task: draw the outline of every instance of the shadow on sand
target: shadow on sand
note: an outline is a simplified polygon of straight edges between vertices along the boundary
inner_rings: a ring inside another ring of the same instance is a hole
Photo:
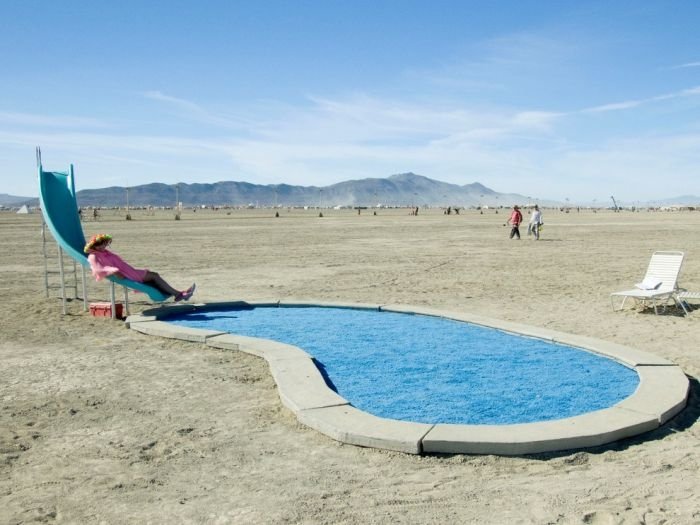
[[[689,385],[689,393],[686,407],[677,415],[660,427],[649,432],[621,440],[605,445],[577,450],[571,450],[547,453],[525,455],[521,456],[537,460],[547,460],[576,455],[580,453],[601,454],[610,451],[623,451],[646,442],[661,440],[670,435],[685,431],[694,425],[700,418],[700,382],[695,378],[688,375]]]

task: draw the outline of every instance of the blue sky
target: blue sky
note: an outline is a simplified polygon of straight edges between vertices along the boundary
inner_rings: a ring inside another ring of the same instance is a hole
[[[223,180],[324,186],[345,180],[387,176],[409,171],[458,185],[479,182],[499,192],[516,192],[534,198],[606,203],[611,195],[626,203],[700,193],[700,2],[694,1],[378,1],[86,1],[0,0],[0,194],[36,195],[34,145],[42,146],[45,169],[62,170],[74,163],[78,189],[160,182],[214,182]]]

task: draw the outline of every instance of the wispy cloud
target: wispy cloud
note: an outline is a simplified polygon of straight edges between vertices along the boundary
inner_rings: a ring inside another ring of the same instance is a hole
[[[61,115],[43,115],[0,111],[0,123],[5,124],[24,126],[32,126],[58,128],[104,128],[109,126],[103,121],[98,119]]]
[[[155,90],[142,93],[145,98],[165,104],[175,109],[180,116],[200,123],[218,126],[231,129],[244,128],[251,124],[251,120],[238,116],[226,115],[221,112],[215,113],[194,102],[184,99],[164,94],[160,91]]]
[[[581,110],[582,113],[599,113],[611,111],[615,111],[628,109],[638,107],[646,102],[642,100],[632,100],[630,101],[621,102],[615,103],[605,104]]]
[[[491,141],[511,135],[527,133],[547,133],[561,115],[553,112],[539,111],[522,111],[496,108],[482,109],[438,103],[426,104],[415,104],[365,96],[354,96],[344,99],[310,98],[311,105],[304,108],[293,108],[287,113],[277,112],[274,118],[258,123],[255,136],[261,139],[289,143],[311,142],[326,145],[340,143],[361,145],[368,148],[382,145],[412,147],[441,141],[454,142],[458,136],[459,141]]]
[[[674,66],[670,69],[676,69],[689,68],[700,67],[700,62],[691,62],[687,63]]]
[[[580,110],[581,113],[598,113],[612,111],[624,110],[639,107],[648,104],[661,101],[693,96],[700,95],[700,86],[694,87],[674,92],[636,100],[630,100],[622,102],[601,105]]]
[[[645,104],[700,94],[700,88],[690,88],[672,93],[593,108],[560,112],[495,108],[476,110],[472,108],[399,103],[394,100],[357,96],[346,99],[314,98],[311,106],[289,112],[268,120],[255,138],[229,142],[229,156],[242,173],[256,173],[263,180],[279,182],[281,173],[285,182],[323,184],[349,178],[380,176],[410,170],[451,182],[487,181],[499,191],[534,192],[532,188],[546,189],[552,197],[595,195],[597,190],[589,183],[606,173],[603,195],[613,191],[633,196],[628,180],[631,173],[639,173],[639,188],[644,188],[661,173],[677,173],[676,189],[686,191],[698,162],[694,147],[698,146],[699,137],[679,130],[662,135],[654,130],[645,130],[645,139],[636,139],[634,129],[608,135],[601,129],[594,140],[579,141],[571,126],[578,115],[595,110],[601,113],[640,107]]]
[[[560,38],[551,38],[543,34],[522,32],[497,36],[477,42],[466,48],[462,49],[453,56],[432,69],[412,69],[407,72],[407,81],[435,86],[442,90],[452,91],[461,96],[472,94],[481,98],[528,89],[525,85],[531,86],[535,90],[539,84],[537,79],[549,77],[555,72],[560,75],[569,69],[579,51],[577,46]]]
[[[8,132],[0,131],[0,147],[5,146],[33,148],[37,143],[46,151],[62,152],[66,154],[78,153],[83,155],[87,152],[91,155],[99,155],[104,158],[119,157],[135,159],[153,157],[175,159],[189,156],[198,157],[206,157],[207,155],[226,154],[228,150],[228,143],[221,140],[199,139],[165,136],[72,132]]]
[[[148,91],[143,94],[146,98],[166,103],[182,109],[184,111],[196,114],[206,114],[205,110],[200,106],[192,102],[179,98],[163,94],[161,91]]]

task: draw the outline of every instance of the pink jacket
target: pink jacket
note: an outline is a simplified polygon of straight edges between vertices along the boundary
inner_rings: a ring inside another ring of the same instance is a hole
[[[98,281],[117,273],[128,279],[139,282],[143,282],[148,271],[147,269],[136,269],[127,263],[115,253],[105,249],[100,251],[99,250],[91,251],[88,256],[88,260],[94,277]]]

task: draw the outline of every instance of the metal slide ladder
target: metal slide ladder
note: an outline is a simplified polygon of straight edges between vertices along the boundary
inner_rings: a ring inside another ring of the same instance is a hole
[[[55,243],[55,252],[53,243],[50,243],[47,234],[47,226],[42,216],[42,254],[44,262],[44,279],[45,293],[47,298],[51,296],[51,290],[60,290],[59,296],[62,300],[62,311],[64,315],[67,313],[66,305],[68,298],[79,299],[78,290],[77,262],[73,259],[69,257],[67,270],[63,251],[58,243]],[[83,302],[83,312],[88,310],[86,287],[86,278],[84,269],[81,265],[82,296]],[[55,279],[58,275],[58,281]]]

